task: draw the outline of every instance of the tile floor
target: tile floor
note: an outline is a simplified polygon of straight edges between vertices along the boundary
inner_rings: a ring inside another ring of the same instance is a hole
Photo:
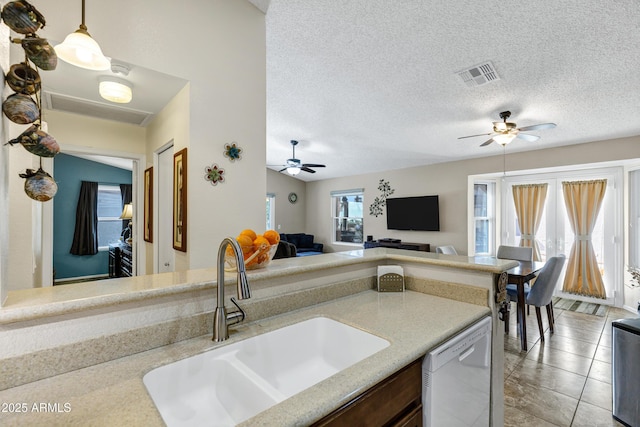
[[[604,317],[579,313],[554,308],[556,326],[554,335],[549,333],[545,310],[542,310],[545,333],[545,342],[541,342],[533,306],[527,320],[528,351],[521,351],[519,338],[517,334],[515,304],[512,302],[509,333],[505,338],[505,426],[523,427],[568,426],[623,426],[612,418],[611,367],[611,353],[612,321],[623,318],[639,317],[635,314],[618,308],[609,308]]]

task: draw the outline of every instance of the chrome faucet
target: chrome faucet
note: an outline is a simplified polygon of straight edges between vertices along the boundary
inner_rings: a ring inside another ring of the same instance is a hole
[[[246,276],[243,252],[236,240],[227,236],[220,244],[217,261],[217,297],[216,308],[214,313],[213,334],[213,341],[217,342],[226,340],[229,337],[228,326],[242,322],[245,318],[245,313],[232,296],[231,302],[239,309],[228,313],[225,307],[224,276],[224,266],[226,249],[230,245],[234,253],[237,269],[237,296],[238,300],[247,299],[251,297],[249,284]]]

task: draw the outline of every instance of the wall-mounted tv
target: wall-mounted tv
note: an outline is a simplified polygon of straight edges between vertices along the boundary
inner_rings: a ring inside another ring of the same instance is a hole
[[[431,196],[408,197],[396,198],[386,198],[387,229],[400,230],[433,231],[440,231],[439,216],[439,201],[438,195]]]

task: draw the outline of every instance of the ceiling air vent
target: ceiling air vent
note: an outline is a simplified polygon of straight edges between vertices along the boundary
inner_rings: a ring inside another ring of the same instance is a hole
[[[500,79],[494,67],[490,61],[486,62],[466,69],[457,73],[468,87],[474,87],[483,85]]]
[[[43,106],[48,109],[89,116],[102,119],[127,123],[142,126],[146,126],[153,117],[153,113],[112,106],[96,102],[45,91],[43,94]]]

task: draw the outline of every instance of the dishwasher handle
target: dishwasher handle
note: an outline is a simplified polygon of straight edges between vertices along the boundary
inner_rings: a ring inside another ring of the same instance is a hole
[[[458,361],[461,362],[469,356],[475,351],[475,345],[474,345],[467,350],[458,357]]]

